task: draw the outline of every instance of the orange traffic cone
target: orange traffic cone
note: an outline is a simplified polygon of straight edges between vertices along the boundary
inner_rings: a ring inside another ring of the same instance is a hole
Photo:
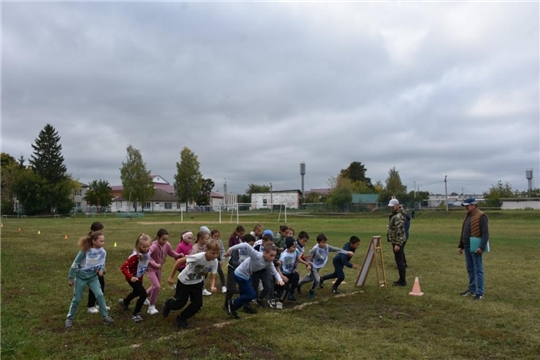
[[[64,238],[66,240],[68,240],[68,235],[65,235]]]
[[[417,296],[421,296],[425,294],[422,292],[421,291],[419,280],[418,276],[417,278],[416,276],[412,291],[408,294],[410,295]]]

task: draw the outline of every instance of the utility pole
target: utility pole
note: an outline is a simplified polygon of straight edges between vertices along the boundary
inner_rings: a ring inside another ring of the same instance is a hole
[[[414,181],[414,196],[415,200],[417,196],[416,185],[416,181]]]
[[[447,175],[445,175],[445,180],[444,178],[445,186],[445,200],[446,198],[445,202],[446,210],[448,213],[448,202],[447,185]]]

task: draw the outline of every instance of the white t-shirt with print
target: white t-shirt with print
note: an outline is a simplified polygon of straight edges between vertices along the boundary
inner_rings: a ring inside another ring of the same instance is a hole
[[[216,274],[218,267],[218,261],[219,260],[215,259],[211,261],[206,260],[206,252],[203,252],[193,255],[186,256],[186,268],[182,271],[178,277],[178,280],[182,283],[186,285],[191,285],[196,284],[204,280],[205,276],[209,273]]]

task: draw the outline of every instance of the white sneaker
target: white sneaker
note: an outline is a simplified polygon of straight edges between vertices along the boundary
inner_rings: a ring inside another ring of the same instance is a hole
[[[226,286],[222,286],[222,293],[226,293],[227,291],[227,287]]]
[[[99,313],[99,308],[96,306],[92,307],[87,308],[88,313],[94,314]]]
[[[281,310],[283,310],[283,303],[281,302],[276,302],[275,307],[276,305],[276,309]]]
[[[149,306],[150,305],[150,301],[147,297],[144,302],[144,305]]]
[[[99,313],[99,306],[97,303],[95,307],[98,311]],[[110,307],[106,306],[106,310],[109,311],[110,309]]]
[[[261,290],[262,292],[264,288],[261,280],[258,285],[258,289],[259,293]]]
[[[204,296],[209,296],[213,294],[209,291],[205,289],[203,289],[202,294]]]
[[[159,312],[155,307],[154,305],[150,305],[147,311],[148,314],[153,315],[158,314]]]

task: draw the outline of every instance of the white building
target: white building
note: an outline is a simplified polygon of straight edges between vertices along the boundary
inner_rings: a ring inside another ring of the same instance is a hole
[[[504,210],[530,209],[540,210],[540,198],[536,197],[537,198],[502,198],[498,199],[502,202],[501,209]]]
[[[302,194],[300,190],[283,190],[279,191],[275,191],[262,193],[255,193],[251,194],[251,209],[270,209],[273,203],[276,206],[281,205],[285,205],[289,209],[298,209],[301,202],[301,198]]]

